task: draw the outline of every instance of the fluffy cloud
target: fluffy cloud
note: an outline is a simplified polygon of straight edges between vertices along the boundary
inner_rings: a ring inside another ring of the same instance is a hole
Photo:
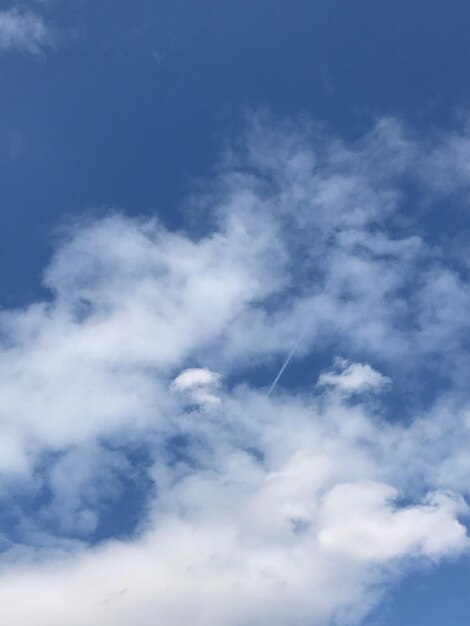
[[[38,54],[42,52],[44,48],[53,44],[54,38],[53,32],[46,24],[41,16],[31,11],[21,11],[15,7],[10,9],[0,12],[0,50],[5,51],[10,50]]]
[[[341,392],[347,395],[364,391],[373,390],[380,390],[391,382],[390,378],[384,376],[372,368],[368,364],[356,363],[349,364],[347,360],[338,357],[334,360],[337,371],[327,372],[323,372],[318,379],[318,386],[328,386],[336,388]]]
[[[345,144],[314,127],[253,118],[242,148],[225,155],[216,179],[191,205],[212,218],[204,236],[166,230],[157,220],[131,218],[118,214],[76,225],[66,233],[43,278],[51,299],[21,309],[0,311],[0,495],[16,516],[1,538],[4,550],[0,562],[0,602],[4,621],[20,626],[160,624],[167,626],[263,626],[351,624],[365,616],[389,583],[411,565],[462,554],[469,547],[464,522],[468,490],[469,398],[461,373],[468,365],[466,345],[470,288],[460,257],[443,242],[430,241],[409,222],[409,188],[432,207],[429,189],[440,199],[449,191],[430,174],[437,165],[454,172],[458,150],[440,137],[431,150],[390,119],[381,122],[357,143]],[[130,482],[148,482],[147,501],[137,512],[140,520],[125,538],[94,541],[106,510],[119,518]],[[268,387],[286,356],[311,369],[308,385]],[[448,202],[464,202],[465,179],[460,168]],[[410,403],[414,414],[397,415],[393,412]],[[35,500],[34,511],[23,504],[22,493]],[[325,357],[334,368],[317,371]]]
[[[183,371],[173,380],[172,387],[177,391],[187,393],[189,398],[194,402],[201,405],[210,404],[218,404],[221,400],[213,393],[220,384],[220,375],[205,368],[191,368]]]

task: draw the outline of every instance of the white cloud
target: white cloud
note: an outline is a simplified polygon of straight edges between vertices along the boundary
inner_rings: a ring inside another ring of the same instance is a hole
[[[391,383],[390,378],[384,376],[372,368],[370,365],[362,363],[350,363],[343,358],[337,357],[335,360],[336,371],[322,372],[318,380],[317,386],[321,387],[326,386],[335,388],[346,395],[366,391],[377,391],[382,389]]]
[[[158,222],[115,215],[75,226],[64,238],[44,275],[52,298],[21,309],[0,311],[0,495],[10,502],[19,489],[51,494],[32,517],[23,513],[0,561],[0,603],[3,621],[20,626],[163,624],[169,626],[349,624],[367,614],[389,582],[413,564],[454,556],[467,550],[464,498],[468,495],[469,396],[461,375],[468,363],[465,347],[470,299],[469,281],[446,250],[403,228],[401,175],[426,176],[426,149],[395,122],[384,121],[352,146],[301,125],[274,126],[256,118],[248,134],[244,150],[227,156],[214,185],[192,205],[209,202],[214,220],[211,231],[199,238],[166,230]],[[99,524],[103,505],[122,494],[121,475],[130,475],[137,460],[127,450],[145,445],[148,457],[142,470],[153,487],[137,528],[127,539],[112,539],[92,548],[85,539]],[[267,399],[267,385],[254,386],[253,368],[284,358],[301,337],[297,355],[345,354],[319,377],[315,390],[281,387]],[[395,389],[414,394],[428,377],[441,381],[427,407],[408,421],[386,421],[377,396],[372,404],[362,392]]]
[[[11,8],[10,10],[0,11],[0,50],[6,51],[10,50],[38,54],[42,52],[44,48],[52,45],[55,38],[52,30],[45,22],[41,16],[31,11],[21,11],[16,8]]]
[[[219,404],[220,400],[214,392],[220,384],[220,375],[205,368],[189,368],[179,374],[172,383],[172,388],[180,392],[185,392],[190,400],[196,404],[209,406],[210,405]]]
[[[211,450],[204,456],[205,466],[184,474],[177,481],[162,463],[156,463],[153,476],[160,496],[156,501],[145,531],[130,541],[112,541],[97,549],[74,552],[70,557],[50,556],[37,564],[20,563],[3,571],[0,588],[3,616],[19,625],[89,624],[121,626],[137,617],[144,626],[154,623],[156,617],[166,624],[182,626],[190,621],[197,626],[229,625],[254,622],[278,626],[304,619],[315,625],[360,614],[371,604],[389,565],[396,571],[399,561],[407,557],[437,558],[466,548],[465,528],[455,519],[461,505],[450,497],[437,494],[425,501],[405,507],[391,503],[398,493],[391,485],[369,481],[367,477],[378,478],[382,470],[361,442],[368,435],[363,413],[349,414],[351,421],[357,420],[355,436],[333,423],[333,414],[315,414],[312,408],[291,400],[283,406],[242,390],[223,407],[217,417],[242,426],[241,441],[257,445],[266,455],[263,463],[240,448],[224,428],[214,427],[213,417],[198,415],[197,426],[207,429]],[[374,429],[369,435],[372,439],[380,438],[380,432]]]
[[[186,390],[194,387],[219,385],[220,375],[205,368],[189,368],[180,373],[174,380],[173,383],[174,387],[179,390]]]
[[[420,506],[406,507],[394,511],[389,502],[399,495],[391,486],[377,483],[355,483],[335,486],[325,497],[321,514],[321,529],[319,533],[319,542],[328,550],[346,556],[363,560],[381,561],[406,555],[422,554],[427,556],[434,557],[453,549],[460,551],[468,545],[465,528],[455,520],[455,513],[459,511],[464,512],[466,507],[445,495],[431,493],[428,497],[429,503]]]

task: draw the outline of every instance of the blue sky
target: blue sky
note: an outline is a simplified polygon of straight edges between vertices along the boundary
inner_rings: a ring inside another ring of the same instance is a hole
[[[208,626],[398,626],[466,624],[468,620],[468,549],[469,341],[470,267],[468,263],[470,168],[468,2],[421,1],[123,0],[0,1],[0,165],[0,424],[0,619],[21,626],[153,624]],[[283,365],[288,365],[271,394],[269,389]]]

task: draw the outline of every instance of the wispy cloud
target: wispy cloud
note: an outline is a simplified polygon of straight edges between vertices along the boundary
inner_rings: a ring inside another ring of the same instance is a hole
[[[53,29],[49,27],[41,16],[32,11],[22,11],[15,7],[8,10],[0,11],[0,51],[13,51],[24,52],[37,55],[42,53],[47,48],[54,44],[55,38]]]
[[[408,219],[407,188],[430,202],[448,192],[431,172],[440,162],[445,171],[456,169],[457,148],[449,154],[447,138],[437,140],[431,150],[394,121],[383,120],[357,143],[348,144],[306,124],[278,124],[254,117],[241,148],[225,156],[217,179],[193,205],[209,202],[215,222],[203,238],[169,231],[155,220],[130,218],[118,213],[70,228],[44,274],[52,298],[25,308],[0,311],[0,495],[11,500],[19,488],[50,495],[33,514],[20,510],[18,523],[0,562],[0,602],[4,622],[22,626],[160,624],[178,626],[347,624],[364,616],[390,582],[410,566],[463,554],[469,546],[462,518],[467,512],[470,432],[468,416],[470,398],[466,381],[470,286],[459,256],[417,231]],[[147,455],[142,470],[152,487],[133,534],[92,547],[87,539],[99,523],[104,504],[119,497],[121,483],[139,464],[132,446],[146,446]],[[254,385],[253,367],[284,361],[301,333],[298,355],[330,354],[332,367],[311,374],[309,386],[293,389],[279,384],[276,394],[265,395],[270,379]],[[367,396],[386,388],[414,396],[416,412],[406,420],[386,421],[387,395]],[[460,169],[452,192],[469,187]],[[430,379],[437,381],[431,398],[427,387],[420,398],[421,383]]]

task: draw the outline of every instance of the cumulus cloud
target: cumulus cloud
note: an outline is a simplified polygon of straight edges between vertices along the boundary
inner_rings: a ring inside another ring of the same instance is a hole
[[[0,11],[0,51],[14,51],[25,52],[33,54],[39,54],[47,47],[53,45],[55,37],[52,30],[45,22],[41,16],[31,11],[22,11],[15,7],[8,10]]]
[[[465,512],[466,507],[443,494],[434,494],[428,498],[430,502],[423,505],[395,510],[390,506],[390,500],[395,499],[398,494],[391,486],[377,483],[356,483],[336,486],[326,495],[321,514],[322,526],[319,535],[319,541],[328,550],[357,559],[382,561],[405,554],[410,556],[416,553],[428,556],[436,556],[454,549],[458,551],[467,546],[465,528],[454,519],[455,513],[459,511]]]
[[[384,376],[372,368],[370,365],[362,363],[351,363],[340,357],[335,358],[336,371],[321,372],[317,385],[321,387],[326,386],[332,387],[347,395],[364,391],[378,391],[391,383],[390,378]]]
[[[454,557],[469,549],[464,521],[468,491],[469,397],[461,372],[469,365],[466,349],[470,295],[468,277],[456,256],[409,224],[406,190],[412,185],[429,201],[429,170],[441,159],[447,169],[455,166],[441,137],[431,151],[394,121],[383,120],[361,140],[347,144],[315,127],[253,118],[242,146],[225,155],[215,180],[191,204],[212,218],[204,235],[169,231],[155,219],[136,219],[117,214],[77,224],[66,232],[43,277],[51,298],[17,310],[0,310],[0,496],[17,517],[3,533],[0,563],[0,601],[4,621],[20,626],[160,624],[167,626],[264,626],[352,624],[364,617],[392,581],[412,565]],[[117,518],[130,479],[149,483],[146,505],[131,499],[139,521],[123,539],[110,532],[98,545],[92,541],[106,511]],[[269,382],[296,344],[291,363],[308,368],[305,387],[279,385],[268,397]],[[398,395],[392,409],[412,399],[412,415],[391,415],[384,389]],[[20,493],[36,500],[34,511],[23,504]],[[333,365],[318,373],[316,355]]]
[[[173,384],[174,387],[179,390],[187,390],[196,387],[212,385],[219,385],[220,376],[216,373],[211,371],[206,368],[191,368],[183,371],[174,379]]]
[[[202,405],[218,404],[220,400],[214,393],[215,389],[220,385],[220,375],[205,368],[189,368],[180,373],[174,380],[172,384],[173,389],[182,392],[186,392],[191,400],[196,403]]]

